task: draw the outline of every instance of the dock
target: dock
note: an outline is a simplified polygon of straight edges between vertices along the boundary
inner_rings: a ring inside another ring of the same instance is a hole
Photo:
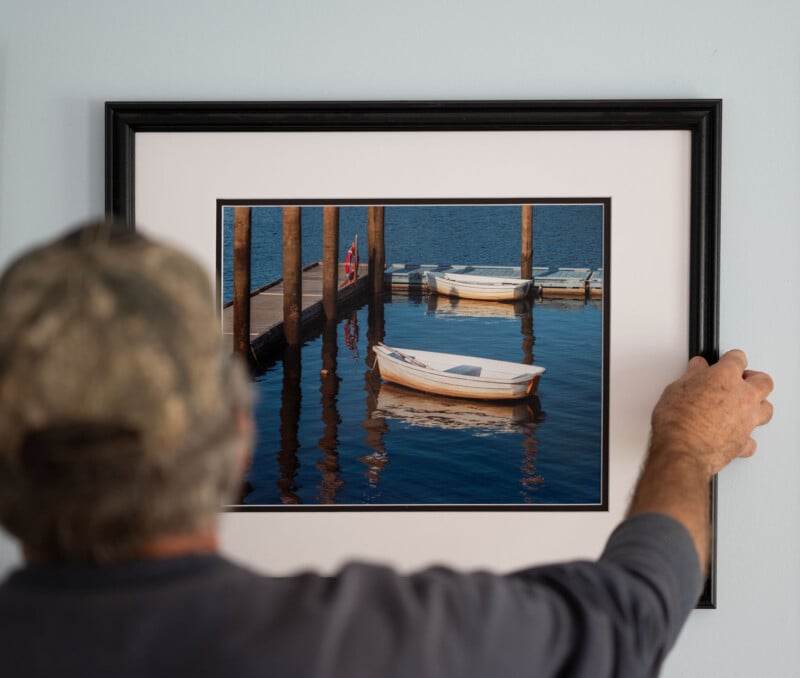
[[[599,269],[593,271],[589,268],[564,268],[532,267],[535,298],[601,298],[603,286],[603,270]],[[387,266],[384,276],[384,284],[392,289],[421,291],[425,291],[424,273],[428,271],[433,272],[493,276],[515,278],[520,277],[520,266],[495,266],[435,264],[395,263]]]
[[[283,342],[283,279],[278,279],[252,292],[250,302],[250,326],[251,346],[254,354],[258,355],[265,351],[270,351]],[[323,317],[322,290],[323,284],[322,265],[319,261],[304,267],[302,271],[302,298],[301,323],[304,328],[312,325]],[[368,290],[367,264],[360,264],[359,269],[359,277],[355,283],[339,288],[338,301],[341,311],[355,304]],[[225,346],[233,350],[233,304],[229,303],[224,306],[222,316],[222,324]],[[344,281],[343,263],[340,267],[339,279]]]
[[[250,300],[250,332],[252,353],[257,356],[272,352],[284,342],[283,321],[283,279],[277,279],[252,292]],[[565,298],[596,299],[602,297],[603,269],[533,267],[534,298],[543,299]],[[425,271],[506,277],[520,277],[520,267],[440,264],[395,263],[387,266],[384,272],[384,289],[408,293],[424,293],[426,289],[423,275]],[[313,328],[318,326],[324,316],[322,296],[323,281],[322,262],[315,262],[302,268],[302,298],[301,323],[307,338],[313,335]],[[339,289],[337,301],[339,314],[343,315],[367,297],[369,289],[368,264],[360,264],[358,281]],[[224,338],[228,347],[233,348],[233,306],[231,302],[223,308],[222,318]],[[340,264],[339,279],[344,280],[343,264]],[[506,302],[486,302],[502,305]]]
[[[323,205],[322,261],[303,267],[301,258],[302,206],[298,204],[282,204],[283,277],[253,292],[251,282],[252,242],[252,205],[233,205],[233,302],[223,308],[223,332],[232,351],[258,363],[260,356],[271,354],[282,345],[297,349],[317,331],[335,329],[335,321],[359,304],[362,297],[369,302],[378,328],[382,326],[384,293],[387,289],[401,291],[410,295],[421,295],[427,292],[424,276],[425,271],[533,279],[532,299],[561,298],[587,301],[603,297],[603,269],[534,267],[534,203],[521,203],[520,208],[520,266],[502,266],[400,263],[387,266],[385,255],[385,204],[366,205],[367,259],[365,264],[358,264],[358,279],[341,288],[336,280],[344,280],[339,233],[340,205]],[[358,262],[358,240],[356,235],[347,255]],[[376,336],[383,337],[383,329],[378,329]]]

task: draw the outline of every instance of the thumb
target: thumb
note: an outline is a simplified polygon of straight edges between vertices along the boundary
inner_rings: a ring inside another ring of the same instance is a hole
[[[698,355],[691,358],[687,366],[686,374],[691,374],[708,367],[708,363],[704,357]]]

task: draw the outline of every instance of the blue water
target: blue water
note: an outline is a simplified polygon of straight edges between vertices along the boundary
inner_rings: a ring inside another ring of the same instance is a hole
[[[517,205],[460,206],[451,205],[399,206],[385,207],[386,263],[433,263],[519,266],[521,243],[521,208]],[[588,267],[593,270],[602,267],[602,205],[534,205],[534,265],[550,267]],[[267,206],[252,208],[251,287],[255,289],[282,276],[282,207]],[[362,261],[366,260],[366,207],[343,206],[340,210],[340,247],[339,260],[343,261],[354,236],[358,234]],[[302,261],[303,265],[322,260],[322,207],[303,207],[302,212]],[[223,299],[226,304],[232,299],[232,249],[233,207],[223,208]]]
[[[336,326],[335,337],[318,337],[302,347],[298,379],[291,379],[280,357],[255,379],[257,443],[243,504],[449,505],[572,505],[576,510],[602,502],[602,314],[600,302],[547,300],[530,305],[484,304],[424,296],[415,298],[395,293],[387,296],[384,306],[384,341],[390,345],[468,354],[524,362],[527,332],[533,331],[532,355],[534,363],[546,367],[536,397],[516,404],[485,404],[441,398],[383,384],[371,367],[368,341],[370,313],[364,306]],[[493,265],[519,265],[519,206],[386,207],[387,262],[462,263]],[[601,206],[536,206],[534,210],[534,266],[602,267],[602,210]],[[280,276],[280,209],[271,207],[253,209],[253,287]],[[303,208],[304,264],[321,258],[321,208]],[[365,208],[341,209],[342,259],[353,231],[366,243]]]

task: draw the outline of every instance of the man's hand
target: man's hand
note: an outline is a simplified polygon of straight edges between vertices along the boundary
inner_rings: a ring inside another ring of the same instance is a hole
[[[741,350],[733,350],[724,354],[715,365],[711,366],[700,356],[691,360],[684,375],[665,389],[652,414],[652,447],[667,450],[673,455],[688,454],[695,458],[711,478],[734,458],[752,456],[757,446],[751,435],[755,427],[767,423],[772,417],[773,408],[767,397],[773,389],[773,380],[765,373],[746,370],[747,358]]]
[[[694,540],[701,567],[705,572],[708,566],[710,535],[709,480],[735,457],[751,456],[757,446],[751,436],[754,428],[768,422],[772,416],[772,405],[766,399],[773,387],[772,379],[765,373],[746,370],[747,360],[743,351],[733,350],[723,355],[713,367],[700,357],[692,358],[685,374],[665,389],[653,412],[650,449],[629,509],[629,515],[648,512],[659,512],[673,517],[685,526]]]

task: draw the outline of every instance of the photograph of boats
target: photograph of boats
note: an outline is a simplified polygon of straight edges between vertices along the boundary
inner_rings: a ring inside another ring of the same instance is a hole
[[[536,199],[520,201],[420,201],[284,203],[268,200],[221,206],[219,220],[220,294],[223,328],[231,347],[246,332],[246,356],[254,373],[256,441],[252,465],[239,502],[245,507],[387,510],[395,508],[511,509],[577,511],[602,510],[607,503],[608,479],[605,346],[607,339],[609,199]],[[234,304],[235,263],[242,257],[234,232],[245,213],[250,280]],[[335,305],[323,296],[333,274],[330,262],[335,262]],[[234,324],[234,307],[247,309],[247,328]],[[292,327],[285,325],[287,308],[295,311]]]

